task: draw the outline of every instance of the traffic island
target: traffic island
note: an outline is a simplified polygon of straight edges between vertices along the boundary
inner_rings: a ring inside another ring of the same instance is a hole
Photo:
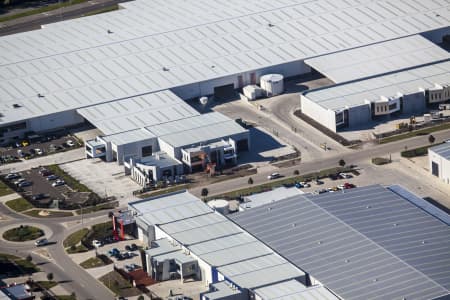
[[[21,226],[13,228],[8,230],[3,233],[3,239],[13,242],[23,242],[28,241],[35,240],[43,236],[44,236],[44,231],[41,229],[33,226],[27,225],[21,225]]]

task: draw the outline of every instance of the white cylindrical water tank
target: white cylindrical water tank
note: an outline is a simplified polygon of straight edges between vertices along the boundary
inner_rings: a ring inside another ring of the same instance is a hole
[[[283,75],[279,74],[269,74],[261,76],[260,81],[260,85],[262,89],[266,91],[266,95],[269,97],[281,94],[284,92],[284,84],[283,79],[284,79]]]
[[[219,199],[215,199],[217,200],[212,200],[208,202],[207,201],[208,206],[209,206],[217,211],[222,214],[225,215],[229,214],[229,203],[227,200]]]
[[[208,97],[204,96],[202,97],[200,97],[199,101],[201,105],[206,105],[208,102]]]

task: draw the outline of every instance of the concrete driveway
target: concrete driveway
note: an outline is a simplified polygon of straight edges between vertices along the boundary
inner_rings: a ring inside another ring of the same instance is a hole
[[[85,159],[81,160],[62,164],[59,166],[65,171],[95,192],[96,193],[101,196],[114,196],[120,201],[119,206],[124,206],[129,201],[137,198],[133,196],[132,192],[141,188],[137,183],[133,181],[130,177],[125,175],[123,166],[119,166],[114,162],[104,162],[99,159]]]

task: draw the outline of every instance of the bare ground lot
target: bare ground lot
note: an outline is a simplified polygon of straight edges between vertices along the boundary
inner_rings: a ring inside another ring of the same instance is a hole
[[[119,202],[119,206],[125,205],[127,202],[137,198],[131,193],[142,188],[128,176],[124,175],[124,167],[118,165],[114,162],[107,163],[99,159],[84,159],[59,165],[61,168],[73,177],[85,185],[100,196],[105,197],[115,196]]]

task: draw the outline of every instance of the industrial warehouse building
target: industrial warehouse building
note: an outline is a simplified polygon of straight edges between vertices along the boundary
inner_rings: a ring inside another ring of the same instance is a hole
[[[186,192],[177,192],[167,196],[141,200],[129,203],[129,209],[135,217],[139,239],[151,247],[145,251],[146,271],[157,280],[179,279],[183,282],[188,279],[201,280],[205,285],[205,290],[210,290],[199,297],[203,300],[240,300],[257,299],[261,300],[278,299],[277,295],[284,295],[290,299],[311,299],[315,297],[326,300],[338,300],[336,296],[309,276],[222,215],[208,206],[199,199]]]
[[[249,131],[243,128],[234,121],[219,113],[215,112],[200,114],[169,90],[159,92],[79,109],[78,113],[106,135],[97,136],[94,140],[86,141],[86,154],[88,158],[100,158],[108,162],[115,161],[120,165],[124,164],[126,171],[135,181],[144,186],[164,178],[174,178],[187,172],[193,172],[212,167],[216,168],[237,164],[237,153],[250,150],[250,140]]]
[[[445,143],[432,147],[428,149],[429,163],[429,170],[431,170],[431,174],[439,178],[443,182],[450,185],[450,141],[445,142]]]
[[[150,94],[170,90],[184,100],[213,94],[216,99],[226,98],[235,89],[259,82],[260,76],[275,73],[288,77],[308,73],[312,68],[305,63],[305,59],[379,43],[419,34],[435,42],[440,42],[445,34],[449,34],[449,3],[442,0],[418,1],[414,0],[360,2],[323,0],[311,1],[296,0],[265,2],[251,0],[244,3],[237,1],[156,1],[137,0],[121,4],[122,9],[114,12],[46,25],[39,30],[0,37],[0,143],[5,144],[31,131],[40,132],[71,126],[87,121],[79,109],[127,99],[143,98],[152,102]],[[105,130],[104,135],[113,134]]]
[[[399,186],[382,187],[376,185],[339,192],[318,195],[306,194],[297,194],[244,211],[224,216],[187,192],[179,192],[129,203],[129,213],[135,216],[137,237],[150,247],[145,251],[146,271],[156,280],[201,280],[209,290],[201,295],[203,300],[297,299],[448,299],[450,286],[450,255],[449,251],[450,219],[446,213]]]
[[[399,186],[384,187],[376,185],[337,192],[317,195],[306,194],[293,197],[230,215],[233,221],[282,256],[324,285],[343,299],[448,299],[450,295],[450,229],[450,219],[449,215]]]
[[[434,63],[419,67],[361,80],[338,84],[333,86],[304,92],[301,96],[301,109],[303,113],[329,129],[335,132],[343,128],[363,128],[369,125],[372,120],[380,120],[400,113],[415,115],[425,112],[428,106],[450,100],[450,60]]]

